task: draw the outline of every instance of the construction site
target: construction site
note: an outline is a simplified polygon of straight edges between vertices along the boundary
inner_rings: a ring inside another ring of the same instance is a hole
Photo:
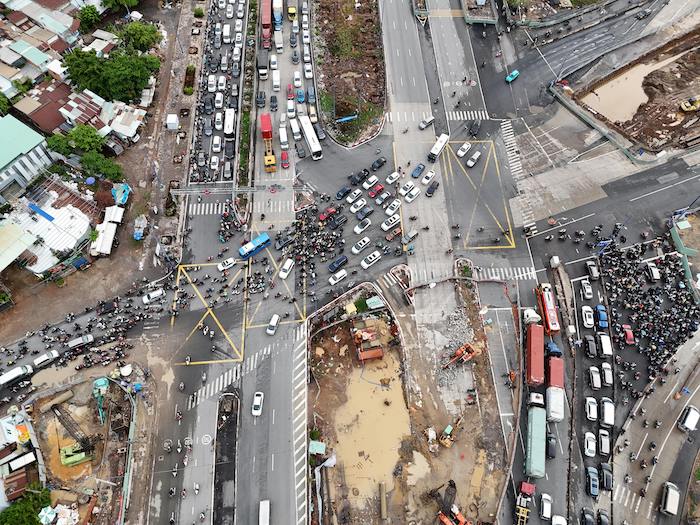
[[[634,143],[654,152],[669,148],[681,148],[690,147],[700,142],[700,54],[697,49],[700,44],[700,28],[691,32],[645,54],[609,75],[598,79],[576,92],[574,98],[599,119]]]
[[[505,448],[496,410],[482,410],[483,401],[494,403],[494,393],[478,308],[461,308],[449,316],[448,324],[453,330],[438,355],[429,355],[421,345],[405,344],[408,331],[381,298],[372,296],[369,288],[349,298],[340,298],[338,306],[320,318],[309,343],[311,376],[309,426],[312,456],[311,464],[322,498],[314,503],[313,523],[434,523],[437,518],[445,525],[493,522],[505,477]],[[418,378],[421,395],[417,395],[406,383],[407,374],[413,374],[412,381]],[[421,352],[423,362],[417,366],[418,355],[407,356],[406,352]],[[474,300],[471,290],[465,289],[464,299]],[[447,402],[443,395],[448,389],[453,393]],[[407,360],[413,363],[411,372],[407,370]]]

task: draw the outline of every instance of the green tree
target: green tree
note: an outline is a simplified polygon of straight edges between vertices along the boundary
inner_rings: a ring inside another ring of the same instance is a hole
[[[73,147],[83,152],[95,151],[100,152],[106,140],[98,134],[94,127],[88,125],[78,124],[68,134],[68,138]]]
[[[11,102],[9,100],[4,94],[0,93],[0,115],[5,115],[8,113],[11,106]]]
[[[81,159],[81,165],[85,174],[89,176],[94,176],[96,177],[103,176],[108,179],[116,182],[123,179],[123,174],[120,166],[100,153],[93,151],[91,151],[84,154]]]
[[[77,49],[64,56],[64,63],[71,79],[80,89],[89,89],[99,95],[103,88],[102,79],[105,60],[96,56],[95,51],[87,52]]]
[[[128,10],[132,9],[138,5],[138,0],[102,0],[102,5],[106,8],[116,12],[124,8],[128,9]]]
[[[149,23],[144,23],[139,21],[135,21],[125,25],[118,33],[125,47],[135,49],[139,51],[145,52],[157,45],[162,39],[162,34],[159,30],[156,25]]]
[[[80,29],[83,33],[88,32],[94,28],[98,24],[100,20],[100,15],[98,11],[94,5],[86,5],[79,10],[78,17],[80,21]]]
[[[54,134],[47,138],[47,145],[49,149],[58,153],[62,155],[66,156],[72,153],[72,148],[67,137],[64,135],[58,133],[54,133]]]
[[[30,485],[29,489],[21,499],[13,503],[12,505],[0,512],[0,525],[40,525],[38,518],[39,511],[44,507],[50,504],[50,498],[48,489],[43,489],[36,485]]]

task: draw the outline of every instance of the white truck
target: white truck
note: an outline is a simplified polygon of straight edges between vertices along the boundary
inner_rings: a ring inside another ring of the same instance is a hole
[[[275,31],[274,34],[274,39],[276,51],[278,54],[282,54],[284,49],[283,42],[283,36],[282,31]]]

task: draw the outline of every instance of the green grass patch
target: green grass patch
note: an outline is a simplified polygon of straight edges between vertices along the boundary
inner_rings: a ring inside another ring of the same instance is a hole
[[[694,476],[696,481],[700,481],[700,468],[699,468],[695,470]]]
[[[194,17],[197,18],[203,18],[204,16],[204,11],[201,7],[197,7],[194,11]]]
[[[366,299],[362,298],[357,300],[354,304],[356,308],[358,313],[362,313],[367,311],[368,309]]]
[[[472,271],[471,266],[467,265],[463,265],[461,269],[461,275],[464,277],[471,278],[472,276]]]
[[[245,111],[241,117],[241,126],[239,146],[239,185],[243,186],[247,186],[249,181],[248,172],[250,145],[250,111]]]
[[[361,51],[355,48],[354,43],[360,40],[359,33],[359,29],[353,25],[338,27],[335,32],[335,39],[329,45],[329,50],[331,54],[339,58],[359,58],[361,55]]]
[[[330,115],[334,117],[334,104],[333,97],[325,90],[319,90],[319,101],[321,112]]]
[[[345,107],[353,107],[358,108],[358,118],[352,121],[344,123],[338,125],[339,130],[339,134],[338,138],[343,142],[347,143],[351,143],[358,139],[361,133],[371,125],[377,123],[382,113],[382,108],[363,100],[357,100],[351,101],[345,100],[342,105]]]

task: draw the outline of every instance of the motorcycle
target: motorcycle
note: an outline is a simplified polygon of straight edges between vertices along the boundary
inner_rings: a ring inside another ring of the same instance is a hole
[[[203,383],[206,382],[207,378],[207,376],[206,372],[202,372],[201,377],[201,379]]]
[[[198,495],[199,491],[199,484],[195,482],[194,485],[194,491],[195,495]]]

